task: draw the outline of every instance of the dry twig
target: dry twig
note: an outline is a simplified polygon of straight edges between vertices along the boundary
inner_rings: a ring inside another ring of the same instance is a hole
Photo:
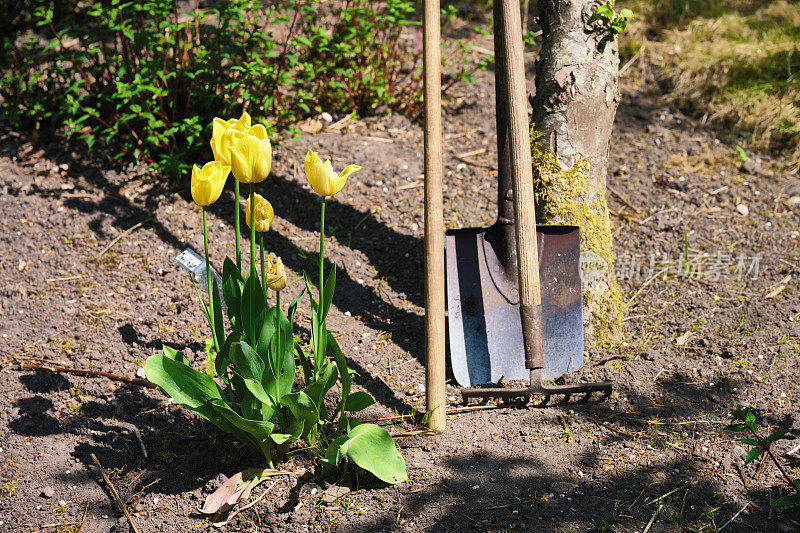
[[[157,385],[145,380],[99,371],[66,367],[55,367],[38,364],[20,364],[19,368],[23,370],[33,370],[31,371],[44,370],[59,373],[66,373],[94,377],[104,377],[108,379],[134,384],[152,389],[158,389]]]
[[[140,533],[127,509],[110,479],[94,454],[89,454],[92,460],[99,471],[111,494],[117,506],[123,513],[127,519],[130,526],[134,533]]]

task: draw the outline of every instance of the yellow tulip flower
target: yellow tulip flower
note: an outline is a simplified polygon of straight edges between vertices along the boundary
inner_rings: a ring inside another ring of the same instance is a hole
[[[304,163],[305,171],[307,179],[313,190],[323,197],[327,196],[331,196],[339,192],[344,186],[349,175],[361,169],[359,165],[349,165],[337,175],[333,170],[329,159],[323,163],[321,159],[317,153],[309,150],[305,158]]]
[[[247,134],[254,136],[262,140],[267,140],[267,134],[266,129],[263,125],[257,124],[251,127],[251,117],[247,112],[243,112],[242,116],[238,119],[234,119],[224,120],[220,118],[214,118],[212,125],[212,138],[210,142],[212,150],[215,160],[222,162],[224,165],[231,166],[231,157],[230,152],[235,142]]]
[[[282,291],[286,286],[287,282],[284,267],[281,258],[277,257],[274,264],[271,256],[268,256],[267,270],[266,275],[266,283],[268,288],[274,291]]]
[[[259,232],[265,232],[269,230],[274,218],[274,211],[269,201],[268,201],[260,195],[255,193],[255,230]],[[247,199],[246,218],[246,222],[249,227],[253,228],[251,221],[251,202],[249,196]]]
[[[194,200],[197,204],[204,207],[213,204],[220,196],[227,178],[231,170],[231,166],[226,166],[218,161],[207,162],[201,169],[196,165],[193,166],[191,180],[191,193]]]
[[[265,180],[271,171],[272,151],[270,142],[266,135],[266,129],[260,125],[250,128],[248,133],[238,137],[230,148],[231,167],[235,178],[242,183],[258,183]]]

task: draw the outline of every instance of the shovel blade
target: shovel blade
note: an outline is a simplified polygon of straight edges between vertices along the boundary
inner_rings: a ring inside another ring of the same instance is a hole
[[[497,282],[503,265],[486,239],[488,228],[467,228],[446,231],[446,257],[449,346],[451,362],[456,381],[463,387],[473,387],[501,380],[528,380],[531,371],[526,369],[517,291]],[[577,226],[539,225],[537,230],[543,322],[543,378],[553,379],[581,367],[583,363],[583,327],[580,270],[580,234]]]

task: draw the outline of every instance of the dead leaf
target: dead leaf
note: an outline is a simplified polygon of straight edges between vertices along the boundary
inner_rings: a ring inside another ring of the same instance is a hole
[[[207,497],[200,512],[206,514],[214,514],[226,511],[240,501],[248,499],[253,488],[270,476],[288,474],[291,472],[265,468],[254,468],[237,473],[230,478],[218,489]]]
[[[685,333],[676,339],[676,345],[679,346],[683,346],[687,344],[690,339],[695,335],[692,331],[686,331]]]
[[[344,486],[339,486],[335,485],[330,487],[324,491],[321,498],[323,502],[328,503],[332,503],[350,492],[352,490],[348,487]]]
[[[240,513],[249,508],[253,506],[263,499],[271,490],[277,482],[277,479],[273,484],[268,487],[261,495],[248,504],[240,507],[233,511],[225,520],[213,523],[214,526],[218,528],[224,527],[226,525],[236,516]]]
[[[323,128],[323,124],[320,120],[312,118],[308,118],[298,124],[298,128],[302,131],[306,133],[312,134],[316,134],[320,132]]]
[[[764,297],[764,299],[770,299],[775,297],[782,292],[788,287],[788,284],[791,279],[791,275],[788,275],[776,284],[771,287],[773,287]]]

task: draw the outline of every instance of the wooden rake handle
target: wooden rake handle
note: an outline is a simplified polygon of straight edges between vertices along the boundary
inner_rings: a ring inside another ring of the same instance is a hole
[[[527,110],[524,62],[524,49],[520,16],[520,6],[518,0],[494,0],[501,2],[501,9],[495,11],[496,15],[500,15],[495,31],[499,31],[506,76],[501,81],[509,98],[508,106],[509,114],[508,121],[512,184],[514,198],[515,230],[517,248],[520,307],[526,368],[535,369],[543,367],[542,329],[542,313],[539,276],[539,268],[529,126]]]

